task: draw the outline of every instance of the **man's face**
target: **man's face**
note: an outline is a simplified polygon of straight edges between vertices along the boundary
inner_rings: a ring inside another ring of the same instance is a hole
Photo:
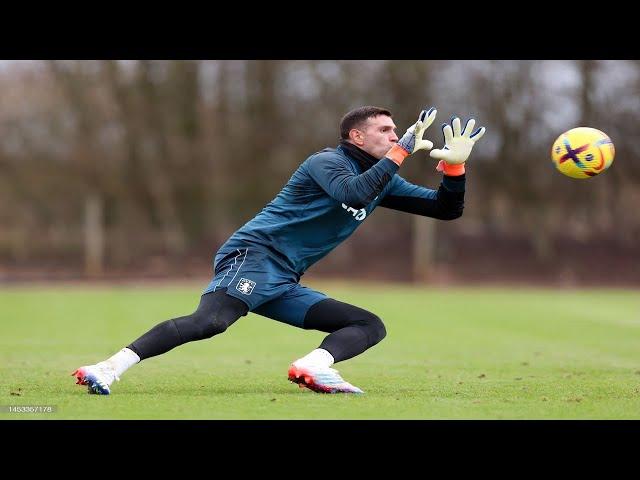
[[[385,115],[376,115],[378,116],[368,118],[366,122],[358,129],[353,129],[350,133],[350,137],[353,143],[366,152],[378,159],[383,158],[390,148],[398,141],[398,137],[395,132],[396,127],[390,116]]]

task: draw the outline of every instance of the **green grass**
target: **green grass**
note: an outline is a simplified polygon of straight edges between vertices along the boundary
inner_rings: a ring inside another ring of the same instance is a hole
[[[160,321],[193,311],[202,285],[166,287],[134,286],[109,287],[9,288],[0,293],[0,405],[4,405],[0,419],[513,419],[640,419],[640,293],[632,291],[447,288],[443,289],[367,284],[310,283],[333,297],[376,312],[386,323],[388,334],[384,341],[358,357],[336,365],[344,378],[368,392],[361,396],[321,395],[299,388],[285,379],[289,363],[317,346],[324,334],[301,330],[252,314],[239,320],[224,334],[209,340],[188,344],[132,367],[114,387],[110,396],[87,395],[85,387],[76,386],[70,374],[74,368],[106,358]],[[58,412],[46,414],[6,413],[6,405],[55,405]]]

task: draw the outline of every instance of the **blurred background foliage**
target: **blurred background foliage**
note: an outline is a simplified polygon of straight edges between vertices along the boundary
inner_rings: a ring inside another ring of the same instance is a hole
[[[443,141],[438,125],[454,115],[473,117],[488,130],[468,163],[466,207],[462,218],[448,223],[379,208],[349,240],[308,271],[310,275],[437,283],[496,282],[540,282],[548,284],[640,284],[640,157],[637,131],[640,124],[640,60],[545,61],[334,61],[252,60],[199,61],[0,61],[0,281],[103,278],[208,277],[214,253],[232,232],[246,222],[277,194],[299,164],[315,151],[338,143],[340,118],[350,109],[367,104],[391,109],[400,136],[424,107],[435,105],[440,113],[427,135],[439,147]],[[583,181],[564,177],[550,164],[550,146],[560,133],[576,126],[590,126],[607,132],[617,147],[614,165],[600,176]],[[404,163],[400,174],[412,182],[437,189],[440,177],[431,158],[419,155]]]

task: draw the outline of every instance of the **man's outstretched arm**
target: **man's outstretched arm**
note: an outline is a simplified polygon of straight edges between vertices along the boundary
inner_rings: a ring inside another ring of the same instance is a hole
[[[313,156],[308,165],[310,175],[327,194],[336,200],[355,208],[362,208],[370,203],[384,188],[393,177],[399,167],[391,160],[385,157],[364,173],[359,175],[354,174],[347,166],[347,161],[337,154],[329,152],[323,152]]]
[[[410,183],[400,176],[395,176],[393,185],[389,192],[381,202],[379,206],[410,213],[445,220],[451,220],[459,217],[463,214],[465,187],[466,180],[464,174],[457,176],[444,176],[438,190],[430,189]]]
[[[445,142],[443,149],[431,151],[430,155],[440,160],[437,170],[443,172],[444,176],[440,186],[437,191],[409,183],[401,177],[396,176],[392,187],[380,204],[384,207],[415,214],[446,220],[454,219],[461,216],[464,208],[464,198],[466,178],[464,166],[476,141],[484,135],[485,128],[481,127],[472,133],[475,123],[475,119],[470,119],[462,131],[459,117],[452,119],[452,126],[443,123],[443,131]]]
[[[388,151],[386,155],[367,171],[359,175],[354,174],[348,167],[344,159],[339,155],[327,152],[318,153],[309,161],[309,172],[312,177],[329,196],[354,208],[361,208],[369,204],[380,193],[393,177],[406,157],[422,149],[430,149],[433,145],[430,141],[422,139],[424,132],[433,121],[437,112],[434,107],[428,110],[422,110],[416,123],[409,127],[401,139]]]

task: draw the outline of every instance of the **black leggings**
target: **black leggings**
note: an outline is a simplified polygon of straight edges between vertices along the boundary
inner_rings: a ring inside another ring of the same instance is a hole
[[[380,342],[386,335],[386,329],[381,319],[372,313],[358,307],[332,299],[328,298],[313,305],[306,314],[304,321],[304,328],[322,331],[331,333],[323,341],[319,347],[330,352],[336,362],[342,361],[354,357]]]
[[[203,295],[196,311],[189,315],[165,321],[157,325],[127,346],[138,355],[141,360],[162,354],[178,346],[188,342],[207,339],[223,332],[238,319],[248,313],[248,306],[239,299],[226,294],[225,289]],[[331,333],[323,341],[319,347],[329,351],[337,362],[354,357],[381,341],[386,335],[385,327],[379,317],[363,309],[332,299],[325,299],[311,306],[304,319],[304,329],[311,329]]]
[[[206,339],[223,332],[240,317],[246,315],[248,311],[247,304],[236,298],[225,294],[226,288],[221,290],[203,295],[195,312],[189,315],[165,321],[157,325],[132,343],[127,347],[135,352],[141,360],[162,354],[182,344],[193,341]]]

